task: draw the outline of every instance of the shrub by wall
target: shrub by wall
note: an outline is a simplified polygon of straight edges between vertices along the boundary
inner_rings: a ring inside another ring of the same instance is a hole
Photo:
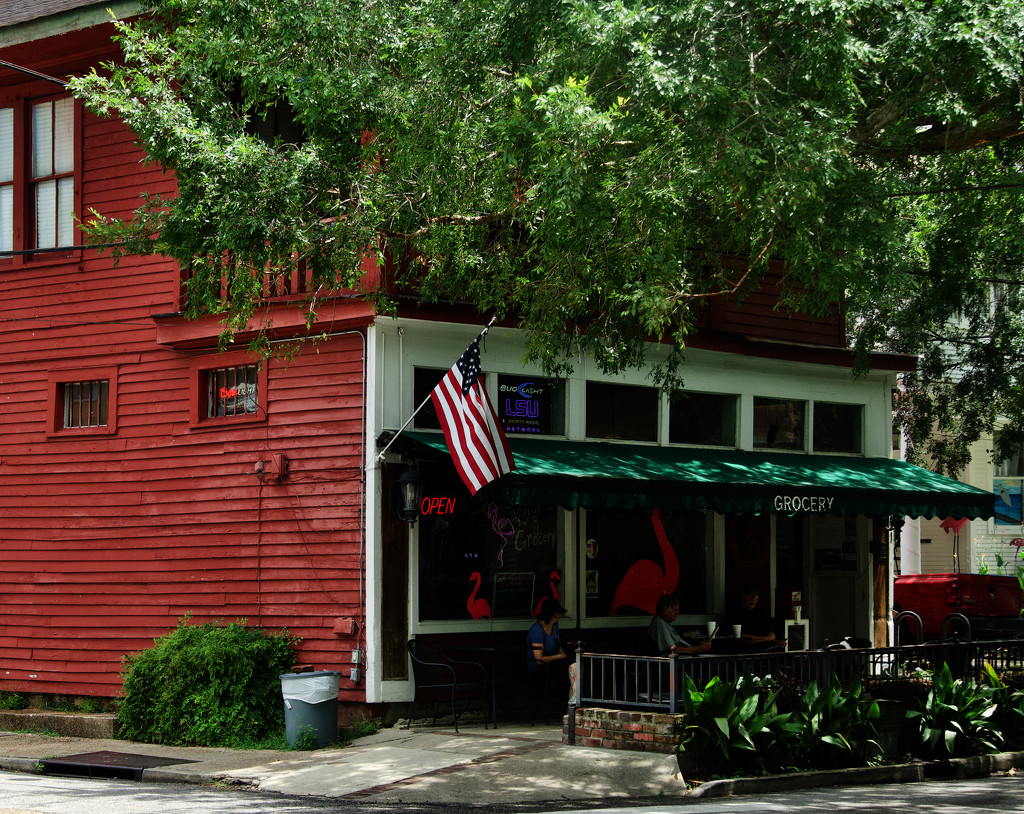
[[[221,746],[253,743],[283,731],[284,717],[279,677],[293,666],[298,640],[286,631],[271,632],[248,626],[244,619],[226,625],[218,621],[195,625],[187,615],[170,634],[154,641],[154,648],[124,657],[124,700],[118,712],[120,736],[137,741],[178,745]]]

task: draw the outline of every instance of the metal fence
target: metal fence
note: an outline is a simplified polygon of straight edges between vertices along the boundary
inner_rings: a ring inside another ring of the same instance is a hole
[[[859,648],[694,657],[679,656],[659,657],[620,655],[577,651],[573,702],[577,706],[600,706],[674,712],[680,711],[679,696],[689,676],[698,687],[703,687],[715,676],[731,683],[745,677],[805,687],[813,680],[825,685],[834,675],[846,685],[856,677],[874,680],[894,680],[916,676],[948,664],[955,677],[974,679],[988,662],[997,672],[1024,671],[1024,640],[1006,641],[954,641],[881,648]]]

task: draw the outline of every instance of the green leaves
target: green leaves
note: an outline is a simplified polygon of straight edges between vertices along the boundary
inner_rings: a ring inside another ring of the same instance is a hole
[[[703,3],[684,0],[645,4],[583,0],[380,0],[151,0],[152,14],[120,29],[125,62],[74,82],[75,90],[95,111],[122,116],[153,158],[176,173],[180,195],[128,222],[98,218],[90,228],[98,239],[123,238],[207,270],[191,306],[195,314],[218,309],[240,325],[261,296],[251,280],[315,258],[318,286],[356,286],[367,246],[430,262],[404,270],[405,289],[431,300],[469,300],[485,311],[518,316],[527,336],[526,355],[552,371],[589,351],[608,372],[646,362],[645,351],[652,338],[682,344],[698,320],[706,294],[731,290],[739,276],[722,267],[725,254],[750,264],[736,298],[754,289],[771,260],[783,262],[791,304],[815,314],[842,300],[861,358],[874,349],[926,355],[904,418],[918,449],[951,468],[998,411],[1021,414],[1019,377],[1024,354],[1018,308],[995,314],[983,301],[991,279],[1005,279],[1016,290],[1024,280],[1020,83],[1024,78],[1024,17],[1016,0],[898,4],[844,0],[826,3]],[[262,140],[253,133],[254,116],[289,109],[304,137]],[[953,446],[923,446],[933,420],[956,437]],[[654,376],[675,377],[678,352]],[[230,297],[212,292],[218,274],[227,278]]]
[[[780,771],[864,765],[877,758],[878,746],[875,726],[880,710],[875,702],[862,699],[859,680],[845,691],[835,676],[824,692],[812,681],[791,711],[779,712],[777,702],[778,693],[764,689],[760,682],[747,677],[730,686],[715,677],[700,691],[687,676],[687,690],[682,697],[687,727],[679,750],[693,754],[699,767],[708,775],[727,774],[732,775],[776,773]]]
[[[174,631],[154,642],[154,648],[124,657],[124,699],[117,716],[122,736],[135,741],[183,745],[224,746],[255,742],[281,731],[284,722],[279,677],[292,667],[297,640],[285,631],[269,632],[247,626],[243,620],[225,625],[215,623],[193,624],[187,615]]]
[[[949,666],[943,663],[942,668],[934,673],[932,687],[921,707],[909,710],[906,717],[914,724],[918,739],[917,752],[923,757],[956,757],[997,751],[1002,744],[1002,736],[996,727],[993,717],[998,709],[991,692],[979,691],[968,682],[961,679],[953,679]]]

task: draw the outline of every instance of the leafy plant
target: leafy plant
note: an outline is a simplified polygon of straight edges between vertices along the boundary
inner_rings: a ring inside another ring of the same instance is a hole
[[[299,641],[286,631],[270,632],[247,625],[244,619],[227,625],[216,622],[193,624],[187,614],[170,634],[155,641],[154,648],[124,657],[124,699],[118,714],[121,736],[131,740],[182,745],[224,746],[258,741],[284,728],[279,678],[294,662],[294,649]]]
[[[867,764],[875,760],[880,750],[876,725],[881,713],[877,703],[863,698],[862,684],[857,676],[847,691],[834,675],[825,690],[819,690],[817,682],[811,682],[792,714],[791,729],[798,735],[794,740],[793,763],[801,768],[833,768]]]
[[[7,710],[16,710],[25,709],[28,705],[28,699],[24,694],[15,692],[0,691],[0,709]]]
[[[687,675],[687,685],[682,697],[687,724],[680,750],[694,756],[700,770],[711,775],[723,773],[761,773],[778,769],[780,757],[788,752],[785,746],[789,715],[777,712],[776,693],[763,694],[753,680],[742,680],[733,685],[714,677],[701,691]]]
[[[996,707],[992,717],[992,725],[1003,737],[1003,747],[1011,749],[1018,749],[1024,746],[1024,692],[1007,685],[990,664],[986,662],[983,669],[981,689],[987,698]]]
[[[908,711],[907,716],[916,730],[918,756],[930,758],[954,757],[997,751],[1003,741],[993,719],[997,708],[989,693],[977,691],[970,683],[960,679],[953,679],[947,664],[933,675],[933,685],[922,705]]]

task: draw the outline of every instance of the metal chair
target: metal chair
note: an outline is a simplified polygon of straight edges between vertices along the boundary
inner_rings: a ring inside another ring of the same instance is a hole
[[[407,642],[407,648],[412,662],[415,691],[414,706],[422,700],[434,700],[434,721],[436,725],[438,704],[443,700],[451,704],[454,729],[458,732],[458,717],[457,700],[479,697],[483,714],[485,730],[488,726],[487,673],[483,665],[476,662],[456,660],[446,656],[442,651],[420,640],[412,639]]]

